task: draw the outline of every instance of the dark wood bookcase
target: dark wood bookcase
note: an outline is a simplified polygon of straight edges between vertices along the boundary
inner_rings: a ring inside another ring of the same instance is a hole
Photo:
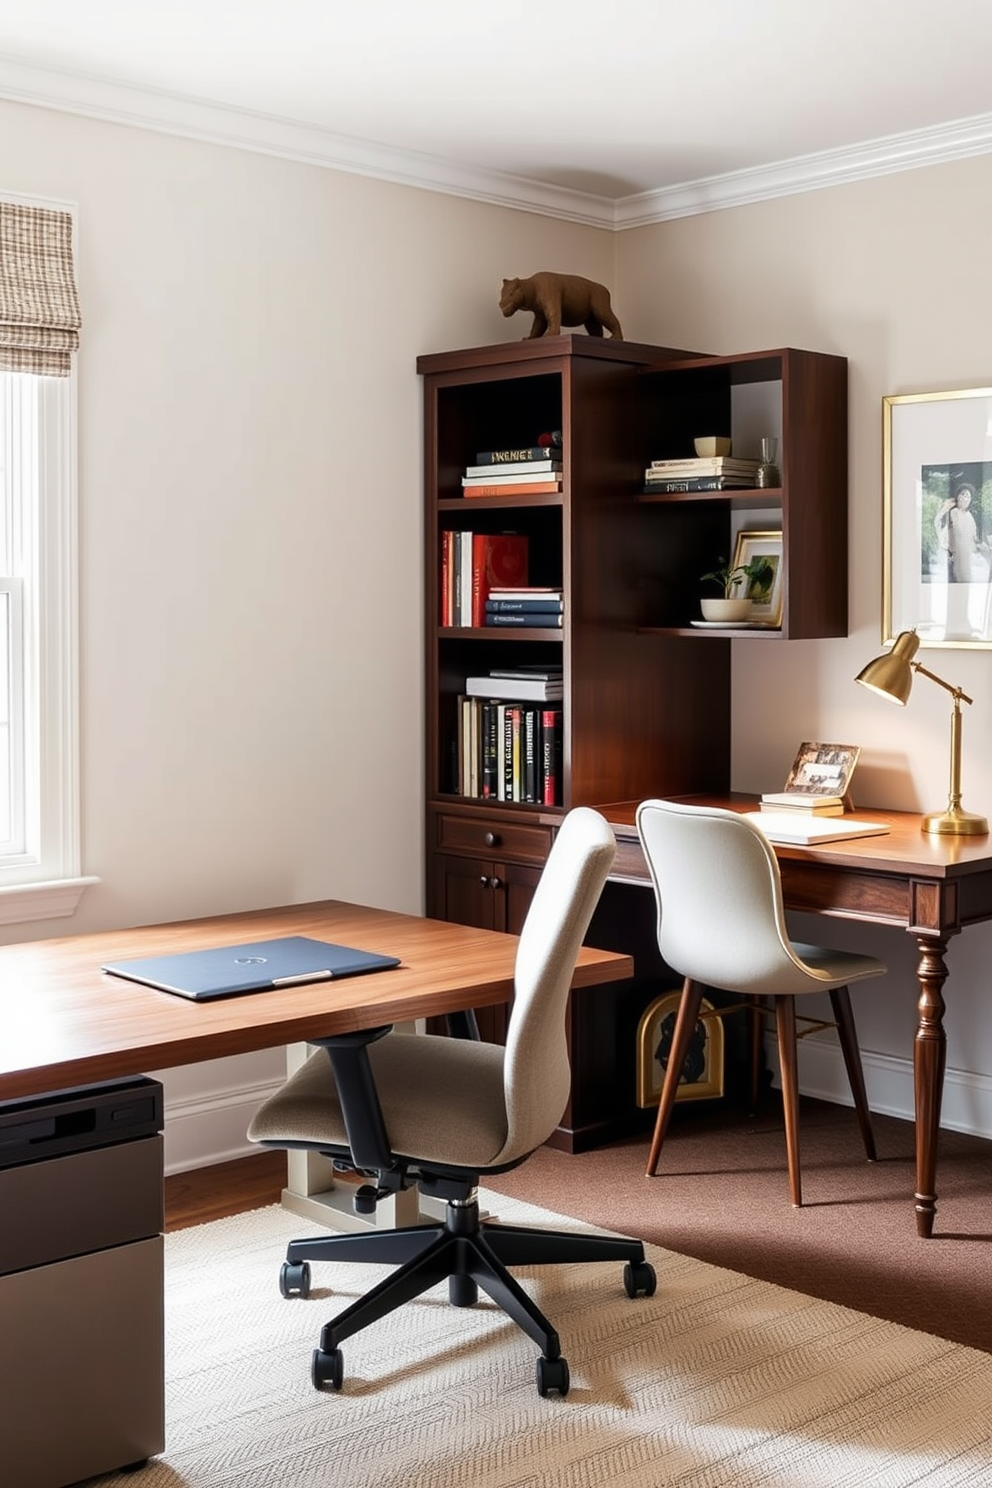
[[[772,509],[783,531],[785,614],[778,638],[846,633],[846,362],[791,349],[732,357],[703,357],[675,349],[573,334],[421,356],[416,364],[424,389],[425,610],[427,913],[433,917],[517,932],[562,815],[573,806],[729,788],[731,638],[740,633],[693,630],[688,621],[698,615],[699,575],[727,553],[740,511]],[[665,973],[652,953],[653,900],[643,888],[609,885],[589,938],[592,944],[636,951],[636,980],[574,997],[569,1013],[574,1089],[555,1142],[574,1152],[644,1123],[634,1104],[634,1036],[637,1020]],[[525,663],[557,664],[563,668],[563,746],[558,800],[554,806],[509,803],[457,794],[458,702],[467,677]],[[441,626],[441,533],[446,529],[527,534],[530,584],[562,587],[565,607],[561,631]],[[647,499],[640,494],[649,460],[691,454],[694,435],[732,432],[735,385],[766,382],[781,422],[782,489]],[[548,429],[562,430],[562,491],[556,494],[463,498],[460,485],[466,467],[481,450],[529,446]],[[500,1038],[506,1014],[498,1009],[479,1016],[484,1037]]]

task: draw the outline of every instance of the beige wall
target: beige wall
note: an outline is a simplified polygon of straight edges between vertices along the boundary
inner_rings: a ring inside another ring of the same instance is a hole
[[[527,323],[500,317],[500,278],[549,265],[608,279],[614,242],[605,232],[254,154],[17,105],[0,104],[4,190],[72,201],[78,206],[79,276],[84,322],[80,360],[81,725],[84,866],[100,878],[74,918],[6,929],[4,938],[36,937],[334,896],[418,913],[423,907],[421,391],[414,364],[418,353],[519,337]],[[169,1076],[173,1162],[184,1160],[183,1124],[207,1124],[219,1146],[244,1139],[244,1107],[280,1066],[272,1055]]]
[[[526,320],[502,321],[496,305],[501,277],[551,266],[609,282],[628,338],[730,352],[786,344],[841,353],[851,359],[851,637],[845,641],[776,647],[735,643],[735,785],[757,789],[779,784],[800,738],[858,740],[865,750],[858,786],[865,801],[930,808],[944,801],[948,713],[943,692],[921,682],[905,715],[889,711],[850,682],[879,644],[880,400],[884,393],[989,382],[990,314],[985,286],[992,163],[982,159],[618,234],[52,111],[0,103],[4,189],[77,203],[84,330],[80,364],[81,705],[84,870],[101,876],[73,919],[5,931],[8,940],[336,895],[415,912],[422,908],[421,439],[417,353],[519,338]],[[208,1130],[215,1157],[240,1144],[247,1109],[279,1073],[274,1054],[168,1075],[172,1166],[189,1161]],[[982,1015],[991,930],[980,929],[952,947],[948,1108],[954,1122],[992,1131],[992,1036]],[[870,945],[900,972],[859,1014],[877,1104],[908,1110],[913,956],[905,937],[819,923],[806,931]],[[977,697],[965,723],[965,803],[992,811],[990,654],[941,653],[944,669]],[[828,1090],[835,1073],[829,1062],[809,1083]]]
[[[746,640],[734,642],[733,783],[740,790],[779,789],[799,741],[807,739],[861,743],[855,795],[865,804],[931,810],[947,804],[950,697],[920,678],[906,710],[891,708],[852,683],[856,673],[881,647],[882,396],[992,384],[992,317],[987,246],[992,230],[992,157],[985,157],[676,221],[618,235],[615,300],[631,337],[723,353],[787,345],[841,354],[850,360],[850,635],[844,640],[776,646]],[[908,1096],[907,1059],[915,1019],[913,977],[916,955],[908,936],[806,919],[796,924],[803,936],[867,948],[891,965],[891,977],[857,995],[856,1012],[870,1064],[869,1085],[877,1104],[902,1109]],[[987,1002],[992,926],[981,926],[951,943],[947,1017],[949,1074],[944,1111],[953,1122],[992,1132],[992,1031]],[[992,816],[992,651],[929,651],[926,663],[975,697],[964,718],[963,804]]]

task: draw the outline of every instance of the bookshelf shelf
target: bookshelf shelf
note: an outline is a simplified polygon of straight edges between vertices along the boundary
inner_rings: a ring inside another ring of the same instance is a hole
[[[846,361],[790,349],[719,357],[583,335],[566,335],[427,355],[417,359],[424,395],[425,649],[427,912],[431,917],[519,933],[559,821],[574,806],[729,789],[732,641],[844,635],[847,627],[846,478]],[[554,1143],[574,1152],[637,1125],[628,1065],[639,1017],[667,972],[651,959],[652,917],[634,932],[650,896],[619,902],[608,884],[589,943],[634,951],[635,980],[571,999],[572,1096]],[[467,678],[527,665],[561,669],[563,697],[547,707],[560,710],[561,751],[553,801],[501,799],[466,792],[465,750],[480,747],[464,705]],[[527,583],[562,592],[562,628],[442,625],[442,570],[450,531],[527,536]],[[742,527],[782,528],[786,605],[781,630],[698,630],[700,575],[716,567]],[[640,495],[648,462],[692,455],[694,436],[725,433],[746,441],[749,416],[755,431],[780,437],[781,487],[772,489]],[[549,430],[561,431],[561,491],[465,498],[460,493],[465,470],[482,452],[531,447]],[[489,1009],[478,1016],[483,1037],[500,1039],[505,1028],[505,1011]]]

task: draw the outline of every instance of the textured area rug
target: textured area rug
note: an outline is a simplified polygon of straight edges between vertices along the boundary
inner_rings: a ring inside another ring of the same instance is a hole
[[[323,1322],[385,1274],[378,1267],[315,1266],[311,1297],[283,1301],[276,1282],[287,1239],[321,1231],[274,1206],[167,1236],[167,1441],[165,1453],[136,1474],[101,1478],[106,1488],[459,1488],[742,1488],[774,1484],[786,1488],[987,1488],[992,1478],[992,1356],[649,1246],[659,1280],[654,1298],[627,1299],[618,1265],[520,1269],[516,1273],[555,1323],[572,1373],[568,1397],[539,1397],[535,1381],[536,1346],[485,1299],[474,1309],[452,1309],[442,1286],[343,1344],[344,1386],[338,1394],[316,1392],[309,1380],[310,1357]],[[483,1196],[494,1216],[509,1222],[585,1227],[496,1195]]]

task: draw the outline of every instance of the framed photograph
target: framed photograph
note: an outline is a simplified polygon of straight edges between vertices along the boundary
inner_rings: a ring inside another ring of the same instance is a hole
[[[637,1075],[636,1100],[639,1107],[656,1106],[659,1101],[682,993],[678,991],[664,994],[649,1004],[640,1018],[637,1039]],[[724,1088],[724,1032],[722,1019],[708,1000],[704,999],[675,1099],[682,1100],[714,1098],[722,1096]]]
[[[890,642],[903,630],[916,630],[922,646],[955,648],[992,647],[992,388],[884,397],[883,406],[883,641]]]
[[[757,625],[780,629],[782,623],[783,603],[783,540],[781,531],[751,531],[743,530],[738,533],[733,566],[736,568],[750,564],[757,560],[764,560],[761,570],[749,582],[746,595],[752,602],[750,622]]]
[[[803,742],[800,747],[784,788],[785,792],[813,796],[847,796],[852,776],[860,754],[860,746]]]

